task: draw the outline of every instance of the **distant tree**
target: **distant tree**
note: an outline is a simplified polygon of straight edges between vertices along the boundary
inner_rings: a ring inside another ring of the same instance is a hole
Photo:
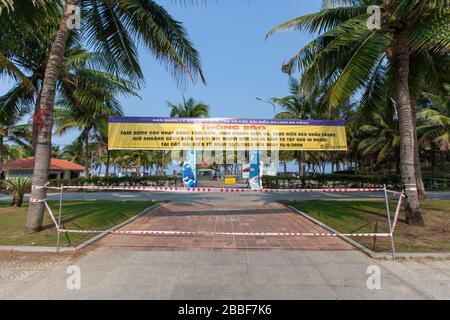
[[[450,151],[450,87],[447,87],[447,94],[443,96],[431,93],[423,93],[420,103],[421,108],[417,114],[418,120],[417,133],[418,131],[420,147],[431,154],[432,164],[433,171],[435,167],[435,153],[438,152],[448,155]]]
[[[363,125],[359,128],[361,139],[358,145],[358,149],[362,154],[363,156],[368,157],[373,156],[376,160],[377,163],[389,163],[391,160],[395,165],[397,173],[399,173],[399,162],[398,155],[399,157],[400,138],[399,134],[398,121],[397,119],[393,119],[392,114],[385,116],[378,114],[372,114],[372,120],[368,123]]]
[[[187,100],[183,98],[183,102],[178,104],[170,103],[172,102],[167,102],[168,107],[171,108],[170,115],[172,117],[183,117],[190,118],[209,117],[209,106],[201,102],[197,102],[192,98],[187,99]]]

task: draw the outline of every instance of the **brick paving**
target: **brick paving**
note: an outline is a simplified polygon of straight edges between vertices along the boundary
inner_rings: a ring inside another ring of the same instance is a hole
[[[257,204],[253,203],[215,204],[189,203],[168,203],[156,208],[146,215],[139,218],[122,228],[122,230],[192,231],[205,233],[224,232],[326,232],[325,230],[289,209],[278,203],[269,203]],[[175,251],[225,251],[248,250],[350,250],[354,248],[339,238],[329,237],[245,236],[223,235],[213,235],[177,236],[166,236],[110,235],[97,242],[101,247],[122,248],[133,248],[133,250]]]

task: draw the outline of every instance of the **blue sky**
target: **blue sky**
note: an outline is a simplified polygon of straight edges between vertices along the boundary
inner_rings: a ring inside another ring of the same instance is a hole
[[[201,55],[203,67],[208,82],[207,87],[200,83],[195,85],[189,84],[185,90],[178,87],[169,73],[144,49],[139,53],[144,72],[146,83],[139,93],[141,98],[126,98],[120,99],[128,116],[168,116],[169,110],[165,101],[180,102],[184,95],[209,104],[211,117],[262,118],[269,118],[273,116],[273,109],[269,104],[258,101],[256,97],[267,98],[276,96],[280,97],[288,94],[288,77],[280,71],[282,62],[290,58],[297,50],[308,42],[308,36],[301,32],[280,33],[267,40],[264,39],[265,35],[273,26],[292,18],[319,10],[322,0],[226,0],[208,1],[208,5],[182,6],[171,0],[158,0],[177,20],[182,21],[188,32],[191,39]],[[61,137],[53,137],[54,144],[69,144],[76,135],[76,131]],[[0,94],[5,93],[12,84],[2,79],[0,83]]]

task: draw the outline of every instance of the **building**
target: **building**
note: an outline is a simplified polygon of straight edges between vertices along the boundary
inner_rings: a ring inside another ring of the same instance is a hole
[[[52,158],[50,164],[50,168],[49,179],[72,179],[80,177],[80,173],[84,171],[85,167],[75,163],[65,160]],[[31,177],[33,172],[34,164],[34,157],[31,157],[22,159],[10,161],[3,165],[3,174],[6,179],[14,177]]]

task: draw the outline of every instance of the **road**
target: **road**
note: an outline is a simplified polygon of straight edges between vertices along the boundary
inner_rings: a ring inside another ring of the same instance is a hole
[[[231,203],[242,202],[272,202],[280,200],[339,200],[383,198],[383,193],[379,192],[365,193],[194,193],[146,192],[64,192],[64,200],[85,200],[93,201],[97,200],[138,201],[154,200],[180,202],[196,202],[200,203],[211,202]],[[429,192],[428,195],[430,199],[450,200],[450,192]],[[13,198],[10,195],[0,194],[0,201],[9,201]],[[47,200],[59,200],[59,194],[53,193],[48,195]],[[28,201],[30,195],[25,195],[25,201]]]

